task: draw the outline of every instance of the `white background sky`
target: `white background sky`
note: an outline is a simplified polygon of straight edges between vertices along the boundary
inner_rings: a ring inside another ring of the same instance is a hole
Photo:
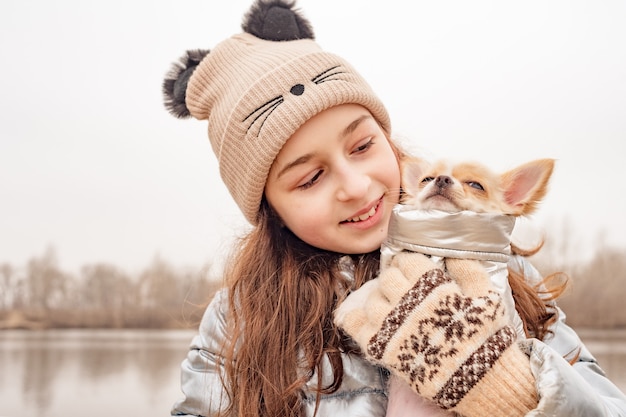
[[[197,266],[223,256],[234,230],[246,224],[218,177],[216,163],[206,136],[206,122],[173,119],[162,107],[161,81],[171,63],[187,49],[208,48],[240,30],[241,18],[253,0],[91,1],[0,1],[0,50],[2,55],[0,90],[0,261],[20,265],[54,245],[62,268],[74,270],[87,263],[108,262],[132,271],[145,267],[157,254],[178,266]],[[577,245],[600,240],[626,248],[626,24],[626,2],[614,0],[552,0],[531,1],[474,0],[426,1],[302,0],[298,3],[311,22],[322,47],[345,57],[361,72],[389,107],[396,136],[434,157],[448,156],[482,161],[497,169],[509,168],[534,158],[550,157],[558,160],[550,192],[533,221],[548,229],[548,239],[568,239]],[[573,236],[559,233],[565,223],[573,227]]]

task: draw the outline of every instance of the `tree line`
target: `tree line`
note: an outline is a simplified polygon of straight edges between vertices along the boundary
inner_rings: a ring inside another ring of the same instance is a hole
[[[211,264],[193,270],[174,267],[158,256],[139,273],[132,275],[113,265],[105,263],[96,263],[83,266],[77,276],[60,269],[54,248],[49,248],[40,256],[32,257],[22,268],[6,263],[0,264],[0,328],[194,328],[199,323],[203,310],[218,286],[218,282],[210,277]]]
[[[558,306],[565,312],[568,324],[576,327],[593,328],[626,328],[626,309],[623,304],[626,297],[626,249],[599,244],[592,256],[577,261],[575,255],[564,256],[564,249],[552,246],[543,249],[531,259],[533,263],[544,276],[554,272],[564,272],[568,278],[568,285],[564,293],[557,301]]]
[[[211,275],[211,264],[194,269],[176,268],[157,256],[146,268],[135,274],[130,274],[112,264],[98,263],[83,266],[77,276],[62,270],[59,266],[54,248],[49,248],[40,256],[35,256],[20,267],[5,263],[0,263],[0,328],[64,328],[196,328],[205,307],[212,295],[220,287],[220,281]],[[544,274],[560,271],[569,276],[568,288],[557,302],[567,315],[567,321],[571,326],[602,328],[626,328],[626,310],[623,306],[626,295],[626,249],[602,245],[585,261],[578,261],[563,247],[547,243],[543,249],[530,260]]]

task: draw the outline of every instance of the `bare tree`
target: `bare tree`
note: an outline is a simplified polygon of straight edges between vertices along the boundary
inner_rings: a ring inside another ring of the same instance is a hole
[[[15,274],[14,268],[8,263],[2,263],[0,266],[0,310],[7,310],[13,306],[14,290],[15,292],[14,286],[16,285],[14,276]]]
[[[178,275],[172,266],[157,256],[153,260],[150,266],[140,274],[139,281],[139,291],[141,304],[146,307],[164,309],[179,307],[182,296],[178,280]]]
[[[88,313],[92,322],[111,327],[123,327],[126,322],[126,317],[131,315],[130,309],[138,304],[136,287],[128,275],[120,269],[112,265],[100,263],[84,266],[81,270],[82,284],[80,288],[81,300],[81,308]]]
[[[25,276],[29,303],[33,308],[38,309],[49,310],[56,305],[60,304],[65,295],[68,278],[59,268],[56,253],[53,247],[49,247],[40,258],[32,258],[27,264]]]
[[[87,308],[91,308],[113,310],[121,309],[136,302],[136,297],[134,287],[129,277],[121,270],[115,266],[103,263],[85,265],[81,270],[82,284],[82,307]]]
[[[606,247],[599,249],[594,258],[577,269],[571,280],[571,291],[565,295],[560,303],[568,315],[568,320],[578,326],[591,327],[626,327],[626,311],[623,307],[626,296],[626,250]]]

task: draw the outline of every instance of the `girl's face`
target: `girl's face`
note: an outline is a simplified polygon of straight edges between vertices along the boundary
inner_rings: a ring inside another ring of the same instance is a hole
[[[377,249],[386,237],[392,206],[397,203],[400,187],[400,172],[397,158],[384,132],[366,108],[353,104],[344,104],[326,110],[311,118],[297,130],[280,151],[270,170],[265,190],[267,200],[289,229],[298,237],[312,246],[331,251],[348,254],[366,253]]]

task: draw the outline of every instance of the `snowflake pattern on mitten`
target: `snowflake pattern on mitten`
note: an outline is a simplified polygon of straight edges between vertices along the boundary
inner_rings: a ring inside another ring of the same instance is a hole
[[[495,291],[489,291],[486,295],[478,297],[466,297],[459,293],[452,293],[436,301],[430,312],[423,317],[412,317],[413,312],[436,288],[453,281],[439,269],[434,269],[427,272],[405,295],[385,319],[378,333],[373,336],[367,348],[369,356],[377,360],[382,360],[389,343],[408,318],[415,319],[414,327],[418,330],[401,341],[398,347],[393,367],[408,377],[410,383],[419,394],[425,382],[432,382],[436,376],[446,372],[446,362],[455,361],[462,353],[458,348],[483,333],[487,322],[493,323],[504,316],[503,304]],[[509,326],[502,328],[482,341],[481,345],[465,359],[462,365],[456,369],[433,399],[444,408],[453,408],[492,366],[504,350],[514,343],[516,336]]]

